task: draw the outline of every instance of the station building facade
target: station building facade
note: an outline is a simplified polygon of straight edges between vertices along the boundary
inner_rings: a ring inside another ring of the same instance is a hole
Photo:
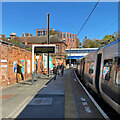
[[[65,52],[66,56],[67,54],[66,64],[69,64],[69,60],[71,60],[71,63],[74,64],[75,64],[77,59],[80,59],[86,55],[90,53],[98,50],[100,48],[78,48],[74,49],[66,49]]]
[[[50,28],[50,32],[53,31],[55,31],[55,35],[56,33],[57,35],[61,40],[67,44],[67,48],[69,49],[74,48],[76,48],[76,41],[77,35],[72,33],[64,32],[59,32],[54,30],[54,28]],[[36,36],[46,36],[47,34],[47,28],[42,28],[44,29],[36,29]]]

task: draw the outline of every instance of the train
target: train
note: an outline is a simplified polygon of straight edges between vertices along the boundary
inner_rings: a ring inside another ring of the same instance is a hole
[[[81,80],[85,85],[91,89],[107,103],[119,114],[120,114],[120,39],[118,39],[113,42],[103,47],[98,49],[97,51],[90,53],[83,57],[79,60],[77,60],[76,67],[76,71]]]

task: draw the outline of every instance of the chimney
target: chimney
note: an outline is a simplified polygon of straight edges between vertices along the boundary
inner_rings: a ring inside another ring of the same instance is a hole
[[[25,36],[24,32],[23,31],[23,36]]]
[[[25,45],[27,45],[27,42],[25,42]]]
[[[16,33],[11,33],[10,37],[11,35],[11,39],[17,38],[16,37]]]

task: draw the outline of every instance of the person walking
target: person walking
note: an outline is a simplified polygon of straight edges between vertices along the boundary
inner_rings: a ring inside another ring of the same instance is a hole
[[[57,70],[56,66],[54,65],[53,69],[54,79],[55,80],[56,80]]]
[[[63,76],[64,71],[64,67],[63,62],[60,67],[61,69],[61,73]]]
[[[60,64],[61,63],[58,63],[57,68],[57,74],[59,75],[61,71]]]

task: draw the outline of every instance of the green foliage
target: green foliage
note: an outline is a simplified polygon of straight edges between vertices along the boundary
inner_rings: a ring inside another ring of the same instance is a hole
[[[32,47],[28,47],[30,48],[26,48],[27,50],[32,51]]]
[[[96,47],[96,43],[93,41],[89,39],[84,39],[83,42],[83,47],[86,48],[95,48]]]
[[[103,39],[102,40],[94,39],[94,41],[93,41],[89,39],[84,39],[83,42],[83,47],[86,48],[93,48],[91,47],[95,48],[99,48],[111,43],[112,42],[119,38],[119,36],[118,38],[119,34],[115,33],[115,35],[105,35]]]
[[[76,38],[76,47],[80,47],[81,46],[81,42],[80,42],[79,38]]]
[[[50,35],[53,35],[57,34],[57,31],[50,31]]]
[[[13,39],[12,39],[9,41],[16,45],[21,46],[19,42]]]

